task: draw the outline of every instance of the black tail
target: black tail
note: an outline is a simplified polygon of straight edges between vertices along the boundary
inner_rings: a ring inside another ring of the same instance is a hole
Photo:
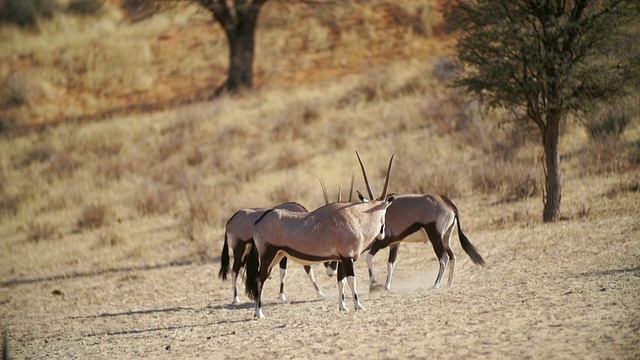
[[[250,299],[255,300],[258,296],[258,282],[259,278],[260,264],[258,252],[254,243],[253,242],[249,245],[251,249],[249,253],[247,259],[245,270],[245,290],[246,294]]]
[[[227,276],[229,272],[230,268],[230,259],[228,241],[227,234],[225,230],[225,234],[224,243],[221,255],[221,266],[219,272],[219,278],[220,278],[225,281],[227,280]]]
[[[458,232],[460,241],[463,249],[475,264],[478,264],[484,266],[485,262],[484,260],[475,247],[469,240],[463,232],[460,223],[459,218],[456,216],[458,223]]]
[[[484,266],[485,262],[484,260],[475,247],[466,236],[463,231],[460,220],[459,211],[456,205],[451,200],[444,196],[441,197],[453,208],[455,215],[457,223],[458,233],[461,245],[463,249],[475,264],[478,264]]]

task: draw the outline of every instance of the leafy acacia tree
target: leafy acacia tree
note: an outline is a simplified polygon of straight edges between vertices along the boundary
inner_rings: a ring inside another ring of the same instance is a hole
[[[211,12],[215,20],[220,23],[224,30],[228,41],[230,54],[229,59],[229,67],[227,80],[223,88],[230,92],[236,92],[240,90],[253,87],[253,64],[255,45],[255,35],[258,18],[261,8],[268,0],[197,0],[200,4]]]
[[[597,102],[610,101],[625,95],[640,82],[640,58],[637,46],[630,38],[633,31],[637,31],[640,12],[640,0],[452,0],[446,12],[447,23],[458,32],[457,51],[458,60],[468,68],[453,83],[468,92],[479,95],[492,107],[519,108],[526,110],[526,118],[538,126],[544,151],[545,186],[543,220],[548,222],[559,221],[562,183],[559,150],[560,127],[569,115],[585,115]]]

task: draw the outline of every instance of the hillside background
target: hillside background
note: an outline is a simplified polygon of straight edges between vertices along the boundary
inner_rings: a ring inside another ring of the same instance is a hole
[[[215,279],[226,220],[238,209],[296,200],[311,210],[324,204],[318,178],[323,178],[333,197],[346,192],[355,171],[356,189],[364,190],[354,150],[362,155],[375,190],[381,190],[389,156],[396,154],[389,190],[396,193],[443,193],[452,198],[460,209],[465,231],[496,272],[476,270],[455,243],[461,266],[460,284],[485,281],[499,270],[501,282],[508,275],[559,273],[574,265],[580,271],[622,269],[625,293],[606,293],[625,322],[622,353],[633,358],[635,343],[629,338],[638,314],[616,306],[637,298],[639,252],[637,216],[640,212],[640,129],[638,97],[628,98],[619,106],[623,125],[618,127],[609,110],[588,115],[600,129],[573,118],[564,128],[561,141],[563,177],[562,222],[542,225],[542,152],[537,129],[515,121],[512,111],[493,111],[447,87],[456,70],[452,60],[453,35],[446,31],[437,1],[359,1],[330,3],[270,0],[263,8],[258,27],[255,63],[256,89],[238,96],[210,99],[213,90],[225,80],[228,54],[224,34],[209,14],[194,4],[182,4],[147,18],[131,20],[115,1],[107,1],[98,15],[82,16],[61,10],[31,31],[9,26],[0,27],[0,224],[0,310],[15,335],[18,353],[40,353],[26,341],[35,327],[46,334],[46,322],[22,322],[20,315],[33,311],[30,298],[46,303],[59,292],[67,294],[65,279],[80,279],[75,291],[107,289],[89,282],[103,274],[132,270],[137,274],[117,281],[131,287],[130,299],[158,294],[160,285],[139,293],[146,277],[137,271],[185,266],[207,278],[197,278],[203,293],[220,290],[226,302],[228,285]],[[408,245],[398,261],[407,261],[397,277],[411,276],[409,263],[435,270],[437,263],[429,246]],[[560,268],[536,268],[541,258]],[[386,251],[376,258],[381,272]]]
[[[156,245],[180,248],[170,258],[214,257],[226,220],[238,209],[295,200],[312,209],[323,204],[318,178],[323,178],[336,195],[341,185],[346,194],[352,172],[358,170],[354,149],[361,152],[375,180],[381,181],[390,154],[397,153],[390,190],[399,193],[443,193],[455,199],[469,198],[489,204],[513,201],[513,213],[537,222],[539,208],[520,210],[516,201],[529,198],[541,199],[541,153],[536,129],[513,121],[511,112],[492,112],[447,87],[456,70],[451,59],[453,40],[444,27],[439,3],[416,1],[395,2],[377,1],[330,4],[271,1],[263,8],[257,33],[255,91],[241,96],[199,102],[225,80],[227,56],[224,34],[208,13],[195,4],[182,4],[136,22],[112,0],[97,15],[83,16],[60,10],[50,21],[41,21],[35,31],[6,26],[1,30],[0,74],[12,96],[1,109],[3,125],[1,187],[3,236],[78,254],[68,254],[68,260],[53,260],[59,267],[84,257],[90,266],[109,266],[109,261],[151,256]],[[569,124],[561,144],[567,180],[604,173],[629,174],[620,187],[637,187],[638,135],[637,106],[630,106],[632,119],[622,132],[596,139],[578,122]],[[573,203],[569,194],[562,205],[567,218],[589,211],[589,204]],[[12,261],[2,263],[4,274],[23,275],[44,265],[34,262],[27,270]],[[58,246],[58,242],[85,239],[77,250]],[[162,229],[163,239],[151,247],[146,236]]]

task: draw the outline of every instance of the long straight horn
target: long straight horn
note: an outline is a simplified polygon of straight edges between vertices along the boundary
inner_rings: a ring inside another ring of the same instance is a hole
[[[329,200],[328,194],[326,188],[326,187],[322,178],[319,178],[320,183],[323,191],[323,193],[325,200],[325,204],[329,204],[330,201]]]
[[[372,200],[375,198],[366,174],[365,168],[362,161],[360,156],[358,152],[356,151],[355,151],[359,161],[362,171],[366,187],[369,195],[369,199]]]
[[[386,198],[389,182],[390,177],[390,173],[395,153],[391,155],[390,161],[388,167],[387,174],[384,186],[383,192],[379,200],[383,200]]]
[[[338,197],[338,202],[342,202],[342,191],[341,186],[339,186]]]
[[[352,171],[351,183],[350,185],[349,198],[348,202],[352,202],[353,193],[355,177],[355,173],[353,172]]]

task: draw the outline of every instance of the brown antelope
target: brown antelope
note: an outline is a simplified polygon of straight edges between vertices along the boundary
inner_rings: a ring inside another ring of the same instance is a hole
[[[255,300],[255,318],[264,318],[261,298],[263,286],[275,264],[285,256],[305,265],[330,261],[339,261],[337,279],[340,310],[347,311],[344,296],[344,283],[345,277],[353,294],[355,309],[364,309],[357,294],[354,263],[376,238],[383,238],[385,233],[384,228],[386,210],[394,199],[393,195],[386,197],[390,172],[393,159],[393,155],[390,160],[382,200],[359,203],[345,203],[337,202],[328,204],[308,213],[298,213],[283,209],[273,209],[266,212],[254,224],[254,237],[255,246],[251,248],[246,267],[245,283],[247,295]]]
[[[371,245],[367,257],[370,279],[370,289],[374,288],[376,280],[372,264],[372,259],[379,250],[386,247],[390,247],[387,269],[387,277],[384,287],[389,291],[400,242],[426,242],[426,240],[417,240],[410,235],[422,230],[431,243],[439,261],[439,271],[432,289],[440,288],[445,269],[449,265],[448,285],[452,286],[456,258],[451,248],[450,243],[454,228],[457,224],[459,239],[463,249],[474,263],[485,266],[484,260],[477,250],[462,231],[458,208],[450,199],[441,195],[425,194],[411,194],[409,195],[397,195],[392,205],[387,209],[386,218],[386,228],[387,234],[383,240],[377,240]],[[370,198],[375,198],[370,188],[368,188]],[[363,195],[358,193],[361,200],[368,201]]]
[[[219,271],[219,276],[222,280],[226,280],[230,269],[230,265],[229,246],[233,249],[234,262],[231,270],[232,292],[232,304],[239,304],[239,299],[237,288],[237,279],[241,269],[246,265],[246,259],[253,241],[253,223],[271,208],[250,208],[239,210],[230,218],[225,227],[225,236],[224,243],[221,255],[221,267]],[[279,298],[284,301],[286,298],[284,292],[284,282],[286,275],[287,260],[285,256],[280,262],[280,289]],[[300,204],[293,202],[289,202],[277,206],[274,208],[285,209],[293,212],[308,213],[307,209]],[[307,275],[313,285],[317,295],[320,299],[325,297],[316,282],[312,268],[306,264],[304,268]],[[332,271],[329,263],[326,264],[328,274]],[[335,270],[335,263],[333,267]]]

